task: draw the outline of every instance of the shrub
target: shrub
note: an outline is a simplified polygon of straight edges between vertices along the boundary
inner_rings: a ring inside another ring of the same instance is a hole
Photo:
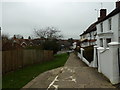
[[[43,42],[43,49],[46,50],[53,50],[54,55],[55,54],[59,51],[60,47],[58,43],[57,44],[56,40],[46,40],[44,44]]]

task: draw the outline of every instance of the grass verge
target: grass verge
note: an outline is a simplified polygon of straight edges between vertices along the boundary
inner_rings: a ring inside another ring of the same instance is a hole
[[[42,73],[49,70],[59,67],[64,65],[68,58],[68,56],[65,52],[65,54],[61,54],[57,55],[54,56],[54,60],[46,62],[41,64],[37,64],[26,67],[13,72],[11,72],[7,74],[2,77],[2,85],[3,89],[6,88],[21,88],[25,85],[30,81],[40,74],[41,73]]]

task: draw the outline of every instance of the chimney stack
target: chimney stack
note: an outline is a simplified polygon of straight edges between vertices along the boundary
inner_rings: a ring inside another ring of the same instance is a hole
[[[120,7],[120,1],[117,1],[116,4],[116,8]]]
[[[101,9],[100,12],[100,18],[102,18],[106,17],[106,9]]]
[[[107,10],[105,9],[101,9],[100,12],[100,17],[98,17],[98,20],[100,20],[106,17]]]

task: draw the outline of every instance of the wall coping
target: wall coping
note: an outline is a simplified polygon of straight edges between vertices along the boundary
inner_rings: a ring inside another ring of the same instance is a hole
[[[84,50],[82,47],[81,50]]]
[[[103,48],[105,47],[99,47],[96,49],[101,50],[105,49]]]
[[[120,43],[118,42],[111,42],[107,44],[110,46],[116,46],[120,45]]]
[[[94,48],[97,48],[99,46],[94,46]]]

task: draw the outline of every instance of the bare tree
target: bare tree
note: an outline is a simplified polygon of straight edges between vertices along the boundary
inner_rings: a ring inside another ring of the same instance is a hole
[[[47,31],[43,29],[37,29],[39,30],[35,29],[34,30],[35,37],[36,36],[40,38],[46,38],[47,36]]]
[[[35,36],[42,38],[55,39],[62,38],[63,36],[64,35],[60,34],[61,31],[54,27],[45,27],[47,28],[39,29],[40,30],[34,29],[34,32]]]

